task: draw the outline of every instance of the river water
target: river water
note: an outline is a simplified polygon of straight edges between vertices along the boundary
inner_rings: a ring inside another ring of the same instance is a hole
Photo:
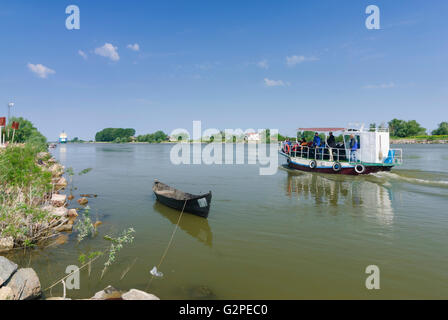
[[[170,161],[171,145],[70,144],[59,146],[53,153],[66,167],[72,167],[77,171],[92,167],[90,174],[74,177],[75,194],[84,193],[98,194],[97,198],[90,199],[91,217],[102,222],[97,235],[78,243],[74,232],[64,244],[48,248],[15,253],[9,257],[24,266],[34,267],[40,277],[43,289],[64,276],[67,265],[80,265],[78,258],[81,253],[106,249],[110,243],[102,238],[106,235],[115,236],[130,226],[136,230],[134,243],[123,247],[113,264],[101,278],[102,264],[107,260],[103,257],[94,262],[89,276],[87,269],[81,272],[80,290],[69,290],[66,295],[72,298],[86,298],[110,284],[124,290],[135,288],[149,291],[164,299],[379,299],[448,298],[448,145],[414,145],[396,146],[404,149],[404,165],[388,173],[355,177],[292,172],[281,167],[275,175],[260,177],[258,165],[172,165]],[[151,268],[158,265],[180,214],[157,203],[151,189],[155,178],[191,193],[214,191],[209,220],[186,214],[182,219],[172,245],[160,269],[165,277],[153,279],[148,288]],[[380,268],[380,290],[367,290],[365,270],[371,264]],[[45,294],[57,296],[63,293],[60,285]]]

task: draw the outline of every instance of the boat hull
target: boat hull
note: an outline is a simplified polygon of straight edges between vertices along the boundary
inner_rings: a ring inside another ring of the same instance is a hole
[[[321,161],[319,160],[315,161],[316,166],[314,168],[310,166],[312,160],[300,158],[287,157],[287,164],[290,169],[298,170],[307,172],[311,172],[331,174],[354,175],[361,175],[374,173],[384,171],[390,171],[393,167],[393,165],[371,165],[363,163],[354,164],[346,162],[338,163],[341,167],[337,170],[334,169],[333,166],[336,162],[330,161]],[[356,166],[360,166],[357,169]]]
[[[212,197],[212,193],[210,192],[207,194],[198,196],[189,194],[175,189],[163,184],[159,182],[156,182],[153,190],[156,197],[159,202],[171,208],[188,213],[196,215],[203,218],[208,218],[209,213],[211,204]],[[169,192],[167,195],[166,191],[173,192],[177,195],[174,197]]]

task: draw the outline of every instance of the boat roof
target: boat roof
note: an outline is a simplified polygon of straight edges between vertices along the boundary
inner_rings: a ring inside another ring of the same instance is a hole
[[[332,127],[334,128],[328,127],[326,128],[298,128],[299,131],[306,131],[323,132],[329,132],[340,131],[344,131],[347,129],[345,128],[338,128]]]

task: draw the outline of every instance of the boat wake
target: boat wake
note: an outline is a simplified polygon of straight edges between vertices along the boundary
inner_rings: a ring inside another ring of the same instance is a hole
[[[423,171],[413,170],[398,170],[394,172],[380,172],[370,175],[383,180],[389,181],[394,180],[400,182],[406,182],[410,184],[414,184],[428,186],[443,188],[448,188],[448,175],[444,173],[427,172]]]

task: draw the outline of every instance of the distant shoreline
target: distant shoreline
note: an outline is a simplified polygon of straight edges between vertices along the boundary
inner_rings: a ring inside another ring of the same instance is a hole
[[[392,144],[448,144],[448,140],[441,139],[437,140],[423,139],[415,139],[404,138],[400,139],[391,139],[390,142]]]

